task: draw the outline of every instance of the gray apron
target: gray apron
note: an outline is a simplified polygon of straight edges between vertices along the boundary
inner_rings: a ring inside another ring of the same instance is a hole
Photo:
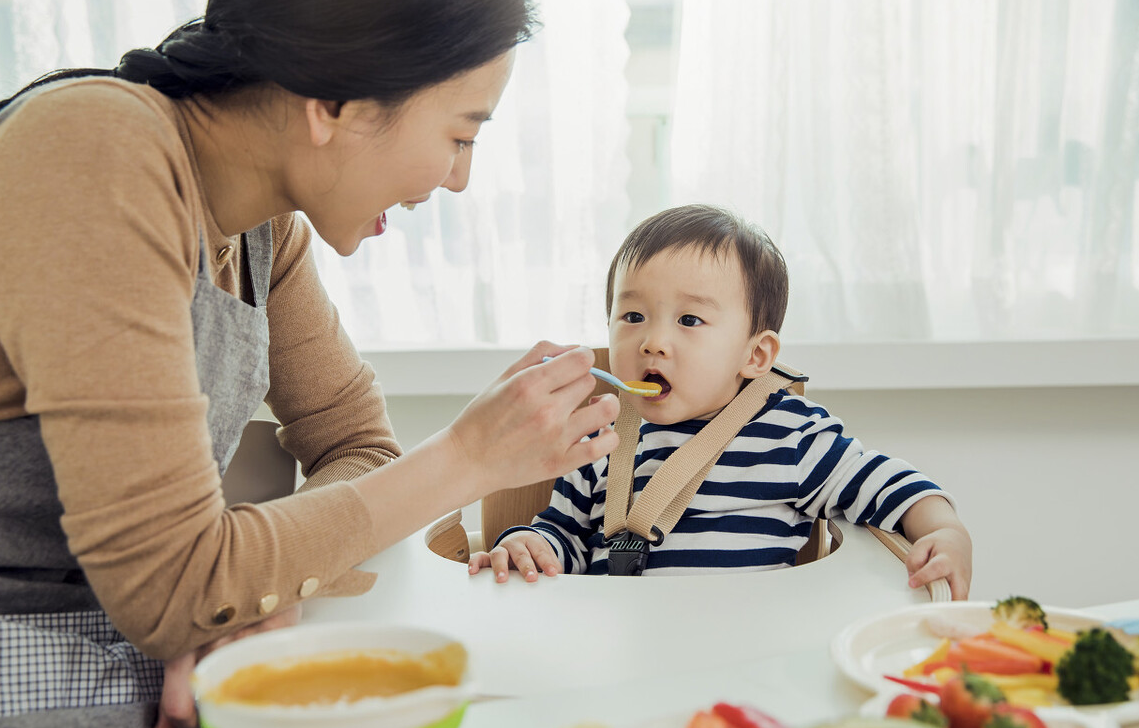
[[[117,631],[101,609],[74,556],[70,554],[59,520],[63,513],[49,457],[41,437],[38,416],[29,416],[0,422],[0,726],[153,726],[162,684],[162,662],[144,656]],[[266,223],[242,236],[247,282],[253,294],[253,307],[214,286],[204,243],[191,308],[197,371],[203,393],[208,396],[208,425],[219,473],[223,475],[238,445],[242,431],[266,395],[269,385],[267,300],[272,262],[271,224]]]

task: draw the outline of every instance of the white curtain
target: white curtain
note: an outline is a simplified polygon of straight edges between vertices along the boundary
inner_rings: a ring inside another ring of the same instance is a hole
[[[203,13],[207,0],[0,0],[0,98],[7,97],[42,74],[61,68],[80,67],[113,68],[125,52],[136,47],[154,47],[179,25]]]
[[[315,248],[323,280],[357,346],[363,349],[496,346],[526,347],[539,339],[599,345],[605,342],[604,283],[610,258],[627,232],[628,180],[625,64],[629,51],[623,35],[630,11],[626,3],[615,0],[549,0],[537,4],[543,26],[533,39],[519,46],[512,78],[491,121],[484,125],[475,146],[470,184],[461,195],[440,190],[413,211],[389,210],[387,233],[366,241],[354,255],[343,259],[325,245]]]
[[[999,340],[1139,337],[1139,230],[1135,218],[1139,186],[1139,3],[1131,0],[807,0],[683,0],[672,143],[673,202],[705,201],[728,205],[767,228],[788,259],[793,293],[784,333],[794,340]]]
[[[343,259],[322,243],[314,246],[322,278],[357,346],[362,349],[492,346],[527,346],[539,339],[597,344],[605,342],[604,279],[610,257],[627,231],[628,181],[625,65],[629,50],[623,35],[630,12],[626,2],[615,0],[548,0],[537,4],[543,26],[534,39],[519,47],[513,77],[492,121],[484,125],[475,149],[470,187],[458,196],[442,190],[412,212],[389,210],[389,228],[382,237],[368,240],[355,255]],[[0,0],[0,94],[9,95],[42,73],[61,67],[111,67],[130,47],[153,46],[179,24],[204,12],[205,0]]]

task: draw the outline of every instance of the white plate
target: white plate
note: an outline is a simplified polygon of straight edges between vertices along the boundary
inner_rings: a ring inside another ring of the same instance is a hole
[[[862,619],[847,626],[831,642],[831,655],[839,669],[850,679],[871,691],[888,695],[874,698],[863,709],[867,711],[884,710],[890,696],[899,693],[899,686],[883,677],[887,674],[900,676],[904,669],[926,658],[941,641],[923,626],[924,619],[939,616],[986,631],[992,623],[992,602],[942,602],[917,605]],[[1069,723],[1094,724],[1100,715],[1116,726],[1139,721],[1139,701],[1133,700],[1108,707],[1067,707],[1043,708],[1035,710],[1046,723]],[[1103,621],[1082,612],[1044,606],[1049,626],[1071,631],[1101,625]]]

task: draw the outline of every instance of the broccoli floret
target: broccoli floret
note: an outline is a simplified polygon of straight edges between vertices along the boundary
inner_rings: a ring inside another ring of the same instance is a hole
[[[1059,683],[1058,688],[1060,695],[1073,705],[1088,705],[1126,701],[1129,697],[1128,679],[1135,671],[1133,656],[1107,631],[1099,627],[1080,632],[1072,648],[1066,652],[1055,668]]]
[[[1021,628],[1038,625],[1045,629],[1048,628],[1045,612],[1037,602],[1029,598],[1021,596],[1011,596],[998,602],[992,609],[992,613],[995,618]]]

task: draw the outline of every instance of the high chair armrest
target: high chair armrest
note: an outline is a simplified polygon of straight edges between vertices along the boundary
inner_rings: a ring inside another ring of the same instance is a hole
[[[911,542],[899,533],[888,532],[872,526],[867,525],[866,528],[896,556],[904,562],[912,547]],[[926,584],[932,602],[947,602],[952,600],[951,591],[947,579],[941,578]]]
[[[429,527],[425,535],[425,540],[429,549],[438,555],[451,560],[464,563],[468,562],[470,555],[468,536],[461,522],[461,511],[457,510],[436,522]]]

